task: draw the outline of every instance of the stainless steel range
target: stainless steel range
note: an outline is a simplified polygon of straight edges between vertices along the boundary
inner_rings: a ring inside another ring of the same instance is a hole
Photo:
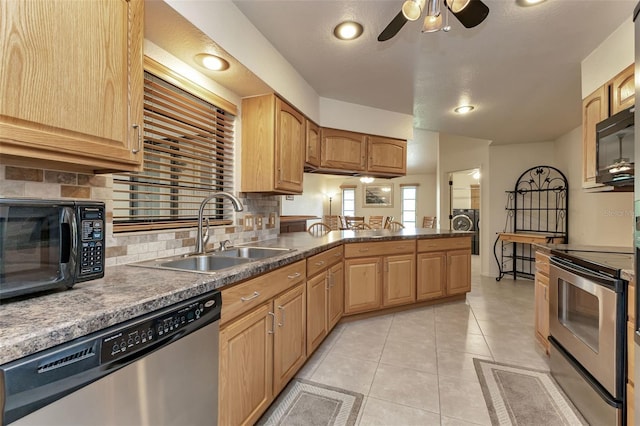
[[[626,338],[625,332],[627,295],[627,282],[621,279],[621,270],[633,268],[633,252],[624,253],[560,250],[552,250],[550,270],[550,311],[551,373],[575,405],[590,424],[623,425],[625,416]]]

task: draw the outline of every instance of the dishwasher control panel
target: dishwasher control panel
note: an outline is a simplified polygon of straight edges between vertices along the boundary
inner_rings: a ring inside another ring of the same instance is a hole
[[[165,341],[176,334],[198,328],[200,324],[219,319],[221,302],[220,293],[186,302],[182,306],[173,308],[166,312],[153,314],[153,318],[147,319],[142,318],[130,325],[122,328],[102,338],[101,347],[101,363],[110,362],[153,345],[159,341]]]

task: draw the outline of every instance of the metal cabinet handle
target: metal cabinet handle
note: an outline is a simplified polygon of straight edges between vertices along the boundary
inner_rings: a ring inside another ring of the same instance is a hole
[[[266,332],[269,334],[274,334],[275,330],[275,314],[272,312],[268,312],[268,315],[272,316],[272,329]]]
[[[140,150],[142,146],[142,134],[141,130],[140,125],[136,124],[133,124],[132,127],[136,130],[137,148],[132,148],[132,153],[136,154],[141,151]]]
[[[297,272],[291,275],[288,275],[289,280],[290,279],[293,279],[301,276],[301,273]]]
[[[241,297],[241,301],[245,302],[256,298],[260,296],[260,293],[256,291],[254,291],[253,295],[248,297]]]
[[[278,306],[278,309],[281,310],[282,318],[281,322],[279,323],[278,324],[279,327],[283,327],[285,322],[286,317],[285,314],[285,308],[282,306]]]
[[[317,266],[321,266],[325,264],[325,261],[318,261],[320,262],[316,262],[315,265]]]

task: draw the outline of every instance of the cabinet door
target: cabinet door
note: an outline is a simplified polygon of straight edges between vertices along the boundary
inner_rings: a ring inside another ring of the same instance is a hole
[[[306,297],[305,284],[301,283],[274,300],[274,309],[276,317],[276,323],[273,346],[273,391],[276,396],[286,385],[304,363],[306,359]]]
[[[311,354],[316,349],[326,336],[328,332],[327,327],[327,304],[328,294],[327,272],[325,271],[307,280],[307,354]]]
[[[362,134],[340,130],[323,128],[321,131],[321,168],[355,171],[364,171],[366,164],[366,136]]]
[[[142,149],[138,144],[142,125],[143,71],[142,60],[143,27],[143,0],[103,0],[81,1],[53,0],[42,1],[0,0],[0,62],[5,65],[0,69],[0,148],[4,154],[69,163],[78,168],[125,170],[137,170],[142,163]]]
[[[608,98],[607,87],[603,86],[583,100],[582,122],[583,142],[583,187],[589,187],[598,186],[595,181],[596,175],[596,124],[604,119],[608,117]]]
[[[349,314],[377,309],[381,306],[381,265],[382,261],[380,257],[374,257],[372,258],[363,258],[347,259],[345,262],[345,314]]]
[[[428,300],[445,296],[446,276],[447,278],[446,268],[447,260],[445,252],[434,252],[432,253],[419,253],[417,256],[417,301]]]
[[[275,189],[300,193],[302,193],[304,159],[306,132],[304,119],[303,115],[287,104],[278,98],[276,98],[276,151],[275,158],[276,164],[275,185]]]
[[[416,298],[415,261],[415,254],[406,254],[404,255],[386,256],[384,259],[383,290],[383,307],[391,306],[415,302]]]
[[[319,126],[307,119],[306,122],[306,142],[305,165],[312,170],[320,166],[320,130]]]
[[[447,251],[447,295],[463,294],[471,290],[471,283],[470,279],[471,271],[471,254],[470,250]]]
[[[253,311],[231,322],[225,327],[220,330],[219,373],[219,425],[229,425],[254,424],[272,401],[273,345],[272,334],[274,323],[271,311],[272,303],[267,303],[257,308]]]
[[[620,73],[612,80],[611,87],[612,96],[611,103],[611,115],[615,114],[634,105],[635,99],[634,63]]]
[[[535,308],[534,312],[535,316],[535,328],[536,336],[548,353],[549,350],[549,343],[547,339],[549,335],[549,302],[548,295],[549,281],[548,277],[541,273],[536,273],[535,276],[534,290]]]
[[[367,136],[367,143],[368,158],[367,163],[367,171],[377,173],[381,173],[393,175],[406,175],[407,142],[400,140],[375,136]]]
[[[342,262],[341,262],[329,268],[328,275],[329,290],[328,305],[328,319],[327,332],[330,332],[342,317],[344,310],[344,268]]]

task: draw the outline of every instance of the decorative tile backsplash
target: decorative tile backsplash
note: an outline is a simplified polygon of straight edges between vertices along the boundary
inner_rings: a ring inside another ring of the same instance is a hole
[[[107,214],[106,257],[107,266],[188,253],[195,250],[196,229],[184,229],[172,231],[150,231],[113,234],[112,196],[113,192],[113,180],[111,174],[97,175],[5,165],[0,165],[0,198],[90,199],[105,202]],[[244,206],[244,211],[236,214],[236,221],[234,225],[221,226],[213,228],[207,247],[209,249],[217,247],[220,241],[229,240],[235,245],[274,238],[278,236],[278,228],[269,224],[268,220],[261,220],[259,226],[256,218],[278,217],[280,197],[260,194],[240,194],[239,196]],[[244,215],[251,216],[250,225],[244,223]]]

